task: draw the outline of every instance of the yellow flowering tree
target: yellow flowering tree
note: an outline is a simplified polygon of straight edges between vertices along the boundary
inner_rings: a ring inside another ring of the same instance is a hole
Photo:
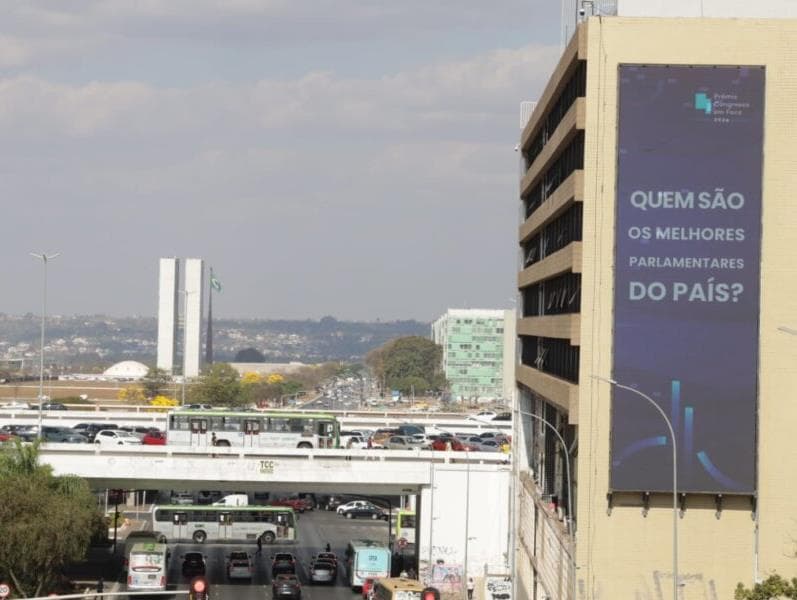
[[[116,397],[121,401],[133,404],[145,404],[146,400],[143,388],[139,386],[127,386],[120,389]]]
[[[170,408],[178,406],[178,401],[174,398],[168,397],[164,395],[157,395],[148,403],[152,406],[161,409],[157,412],[164,412]]]
[[[277,373],[274,373],[267,376],[266,382],[271,385],[276,385],[284,383],[286,379],[282,375]]]

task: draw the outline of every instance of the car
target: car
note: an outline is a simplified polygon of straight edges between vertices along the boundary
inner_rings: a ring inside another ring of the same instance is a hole
[[[142,441],[135,435],[129,432],[116,429],[112,429],[108,430],[104,429],[97,432],[94,438],[94,443],[101,445],[141,445]]]
[[[293,497],[282,498],[274,499],[269,501],[269,506],[285,506],[293,508],[296,512],[303,513],[307,510],[311,510],[311,503],[304,499]]]
[[[0,408],[12,410],[28,410],[32,407],[28,402],[12,401],[13,402],[8,402],[1,405]]]
[[[151,429],[142,437],[142,444],[147,445],[164,445],[167,443],[167,439],[165,433],[159,430],[155,429]]]
[[[364,500],[354,500],[346,503],[340,504],[336,507],[337,514],[343,514],[344,511],[349,510],[353,508],[363,506],[371,503]]]
[[[308,570],[308,578],[311,583],[323,583],[334,584],[337,577],[337,565],[331,561],[323,559],[317,558],[310,562]]]
[[[399,450],[411,450],[423,447],[425,444],[425,440],[419,440],[410,436],[394,435],[384,442],[384,446],[388,449]]]
[[[337,556],[333,552],[325,551],[324,552],[320,552],[316,555],[312,557],[314,559],[332,561],[336,566],[338,562]]]
[[[285,552],[280,552],[271,557],[272,562],[271,569],[272,578],[276,578],[279,575],[283,574],[296,575],[296,560],[293,554]]]
[[[182,491],[173,492],[171,496],[171,503],[175,505],[192,505],[194,502],[194,498],[192,492]]]
[[[349,449],[368,449],[368,439],[357,435],[350,435],[344,445],[342,441],[341,443],[342,446]]]
[[[90,423],[80,423],[74,426],[73,430],[87,437],[91,443],[93,442],[98,431],[103,430],[114,430],[119,428],[115,423],[98,423],[92,422]]]
[[[88,437],[76,432],[72,428],[58,426],[42,426],[42,437],[44,442],[67,443],[88,443]]]
[[[131,433],[143,441],[143,437],[149,433],[152,429],[151,427],[137,426],[122,426],[118,429]]]
[[[198,576],[204,576],[206,572],[206,560],[204,555],[199,552],[188,552],[183,556],[182,571],[183,576],[189,577]]]
[[[328,511],[335,510],[340,506],[345,503],[345,499],[341,496],[332,495],[327,497],[322,497],[320,500],[320,506],[324,508]]]
[[[226,569],[228,579],[251,579],[253,574],[253,564],[251,556],[246,551],[232,551],[227,558]]]
[[[381,428],[376,430],[372,436],[372,441],[373,445],[384,445],[384,442],[388,440],[392,436],[397,434],[396,429],[392,428]]]
[[[511,421],[512,419],[512,413],[510,412],[500,412],[496,417],[491,420],[496,421]]]
[[[493,439],[483,439],[478,445],[478,451],[485,452],[500,452],[502,449],[500,443]]]
[[[279,574],[272,580],[272,599],[301,600],[301,586],[295,574]]]
[[[195,404],[187,404],[180,407],[180,410],[213,410],[213,406],[206,404],[193,403]]]
[[[369,518],[373,520],[381,519],[386,520],[388,519],[388,515],[384,510],[369,502],[363,502],[362,504],[346,509],[338,513],[348,519],[352,519],[361,517],[365,518]]]
[[[472,420],[484,422],[489,422],[494,420],[498,415],[496,412],[489,410],[483,410],[473,415],[469,415],[465,420]]]
[[[465,444],[464,444],[457,438],[449,436],[436,436],[431,443],[431,450],[444,451],[450,450],[457,451],[464,451],[467,449]]]
[[[41,404],[41,410],[55,410],[64,411],[68,409],[64,404],[57,402],[50,401],[46,401]]]

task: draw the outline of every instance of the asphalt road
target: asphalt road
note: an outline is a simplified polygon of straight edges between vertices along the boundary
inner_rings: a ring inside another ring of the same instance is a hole
[[[340,570],[335,586],[309,584],[307,570],[312,555],[324,549],[327,542],[342,561],[348,540],[362,538],[388,541],[388,525],[383,521],[374,522],[366,519],[347,520],[333,512],[317,510],[300,515],[298,526],[298,541],[291,545],[263,546],[262,556],[255,555],[257,549],[255,545],[225,544],[171,544],[172,553],[167,580],[174,589],[188,589],[189,578],[184,578],[181,573],[182,555],[189,551],[199,551],[206,555],[207,567],[206,576],[210,582],[211,600],[271,600],[270,556],[277,551],[292,552],[297,558],[297,575],[302,584],[302,600],[359,600],[360,596],[352,591],[345,582],[345,569]],[[255,573],[252,581],[230,581],[226,579],[225,556],[233,550],[244,550],[250,552],[255,560]]]

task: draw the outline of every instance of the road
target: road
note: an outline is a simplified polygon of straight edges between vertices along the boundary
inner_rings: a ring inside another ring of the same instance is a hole
[[[255,545],[225,544],[171,544],[172,554],[167,581],[171,584],[177,583],[176,589],[188,589],[188,579],[181,575],[181,555],[189,551],[201,551],[207,558],[207,577],[210,584],[212,600],[271,600],[270,556],[277,551],[293,552],[296,556],[298,565],[297,574],[302,584],[302,600],[359,600],[360,596],[352,591],[345,582],[345,574],[342,569],[334,586],[312,585],[308,582],[307,569],[311,556],[321,550],[329,543],[342,562],[348,540],[362,538],[388,541],[388,524],[383,521],[374,522],[366,519],[347,520],[332,512],[315,510],[301,515],[298,522],[298,542],[294,545],[263,546],[262,556],[255,555],[257,549]],[[225,556],[233,550],[246,550],[254,556],[256,569],[252,582],[231,582],[226,579]]]

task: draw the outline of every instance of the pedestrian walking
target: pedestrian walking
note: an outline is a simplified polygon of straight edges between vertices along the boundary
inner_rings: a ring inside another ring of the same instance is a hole
[[[256,555],[261,555],[262,553],[262,534],[258,536],[257,537],[256,541],[257,547]]]
[[[215,432],[213,432],[212,435],[211,440],[211,444],[212,446],[216,446],[217,444],[217,440]]]
[[[331,552],[331,547],[329,542],[327,542],[325,547],[325,551],[327,552]]]
[[[468,600],[472,600],[473,596],[474,587],[474,582],[472,577],[469,577],[467,583],[467,594]]]
[[[102,577],[100,577],[97,583],[96,592],[101,595],[104,591],[104,582]]]

